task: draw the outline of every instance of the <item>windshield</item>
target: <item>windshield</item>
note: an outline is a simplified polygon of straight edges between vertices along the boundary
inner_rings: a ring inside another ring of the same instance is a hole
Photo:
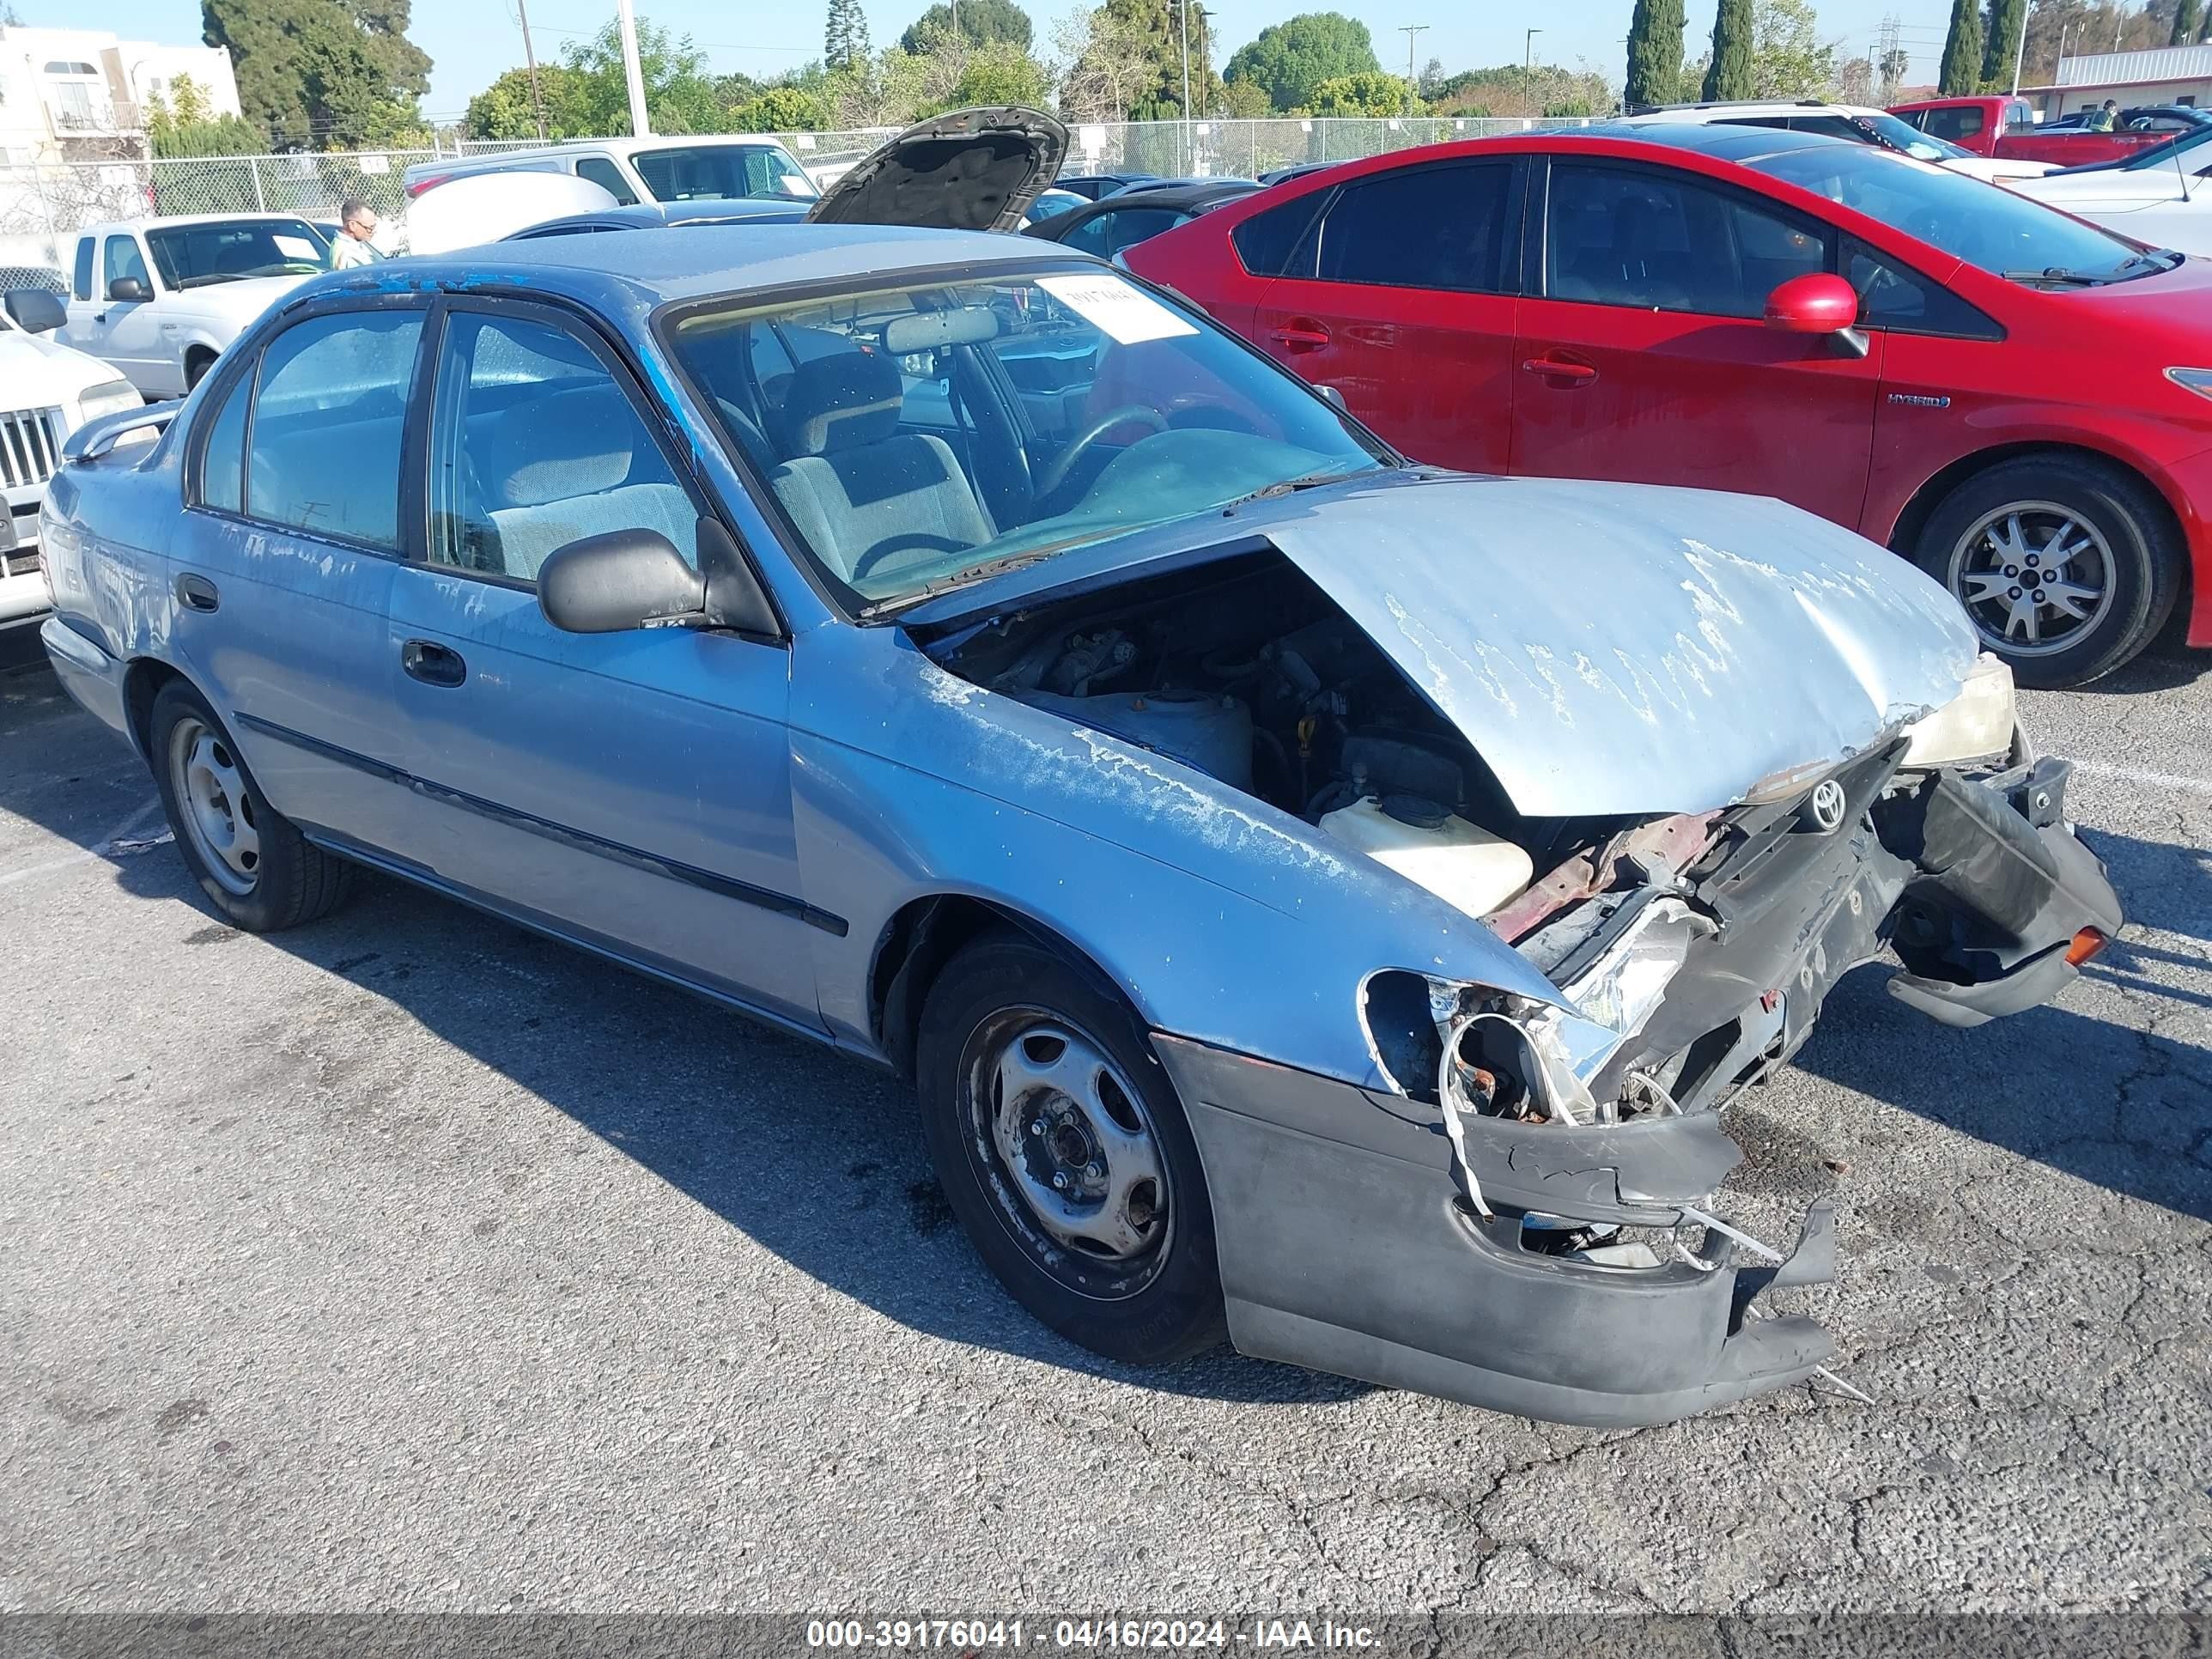
[[[818,564],[858,609],[885,609],[1034,560],[1225,506],[1249,495],[1378,469],[1388,457],[1312,391],[1192,314],[1170,307],[1116,272],[1085,264],[877,289],[763,308],[736,298],[683,314],[665,335],[679,364],[717,410],[730,439],[766,481]]]
[[[819,194],[805,172],[779,146],[765,145],[697,145],[634,152],[629,159],[654,199],[663,203],[684,200],[762,198],[810,201]]]
[[[297,218],[204,222],[145,231],[145,241],[165,287],[179,289],[259,276],[309,274],[331,268],[331,247],[307,222]]]
[[[1968,156],[1972,153],[1956,144],[1923,132],[1895,116],[1881,112],[1856,112],[1847,118],[1880,143],[1923,161],[1940,161]]]
[[[1753,168],[1828,198],[1989,271],[2026,279],[2059,272],[2078,280],[2124,281],[2168,268],[2170,260],[2145,258],[2130,242],[2047,207],[1963,173],[1917,164],[1880,149],[1824,145],[1771,155],[1745,163]]]

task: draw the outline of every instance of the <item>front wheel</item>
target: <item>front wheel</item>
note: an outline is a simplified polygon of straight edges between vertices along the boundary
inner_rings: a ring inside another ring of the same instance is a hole
[[[161,799],[179,851],[203,891],[225,919],[246,932],[266,933],[289,927],[322,915],[343,900],[351,866],[310,843],[270,805],[252,778],[228,734],[204,698],[183,680],[171,680],[155,697],[149,725],[149,749]]]
[[[1028,1311],[1064,1336],[1109,1358],[1138,1364],[1164,1364],[1217,1345],[1225,1334],[1210,1206],[1194,1144],[1174,1090],[1129,1008],[1033,940],[1012,933],[989,935],[964,949],[939,975],[925,1006],[916,1060],[926,1136],[945,1195],[985,1263]]]
[[[2177,533],[2160,500],[2145,483],[2109,463],[2071,456],[2040,456],[2001,463],[1961,482],[1939,505],[1921,533],[1914,560],[1960,600],[1985,648],[2005,659],[2021,684],[2041,688],[2081,684],[2116,670],[2140,652],[2164,625],[2179,589],[2184,558]]]

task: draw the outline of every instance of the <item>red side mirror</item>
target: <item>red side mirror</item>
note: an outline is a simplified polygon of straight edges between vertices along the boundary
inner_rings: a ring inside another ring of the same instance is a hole
[[[1833,334],[1856,326],[1859,300],[1850,284],[1839,275],[1815,272],[1792,278],[1774,289],[1766,300],[1764,318],[1766,325],[1787,332],[1804,334]]]

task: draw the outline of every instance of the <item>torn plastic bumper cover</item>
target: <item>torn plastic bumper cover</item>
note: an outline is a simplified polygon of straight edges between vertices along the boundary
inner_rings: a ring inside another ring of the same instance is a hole
[[[1833,1352],[1827,1333],[1802,1316],[1759,1316],[1753,1300],[1770,1287],[1829,1279],[1834,1255],[1825,1206],[1808,1215],[1800,1250],[1782,1267],[1740,1265],[1733,1242],[1710,1231],[1698,1259],[1626,1269],[1526,1249],[1510,1216],[1483,1223],[1463,1201],[1440,1109],[1170,1036],[1153,1042],[1188,1109],[1211,1191],[1231,1336],[1239,1351],[1533,1417],[1601,1426],[1662,1422],[1809,1378]],[[1672,1226],[1715,1188],[1741,1156],[1711,1114],[1583,1126],[1477,1118],[1466,1123],[1474,1172],[1497,1206],[1638,1225]]]

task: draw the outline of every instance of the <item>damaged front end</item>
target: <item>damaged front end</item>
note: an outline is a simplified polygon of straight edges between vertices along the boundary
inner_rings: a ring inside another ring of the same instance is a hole
[[[1224,1250],[1225,1276],[1253,1275],[1231,1314],[1240,1347],[1531,1415],[1597,1424],[1656,1422],[1824,1374],[1833,1344],[1814,1322],[1764,1306],[1768,1292],[1834,1277],[1833,1210],[1817,1202],[1779,1249],[1728,1218],[1717,1192],[1741,1155],[1721,1127],[1721,1107],[1789,1060],[1807,1037],[1828,990],[1850,969],[1893,950],[1905,966],[1891,984],[1900,1000],[1951,1024],[1969,1024],[2048,1000],[2121,925],[2116,896],[2063,817],[2067,763],[2028,757],[2006,696],[2007,753],[1965,765],[1936,763],[1923,732],[1900,731],[1874,752],[1728,811],[1650,820],[1574,854],[1486,920],[1564,992],[1558,1005],[1391,969],[1367,978],[1362,1010],[1389,1096],[1285,1075],[1254,1062],[1175,1044],[1167,1060],[1188,1098],[1206,1103],[1210,1169],[1235,1146],[1267,1158],[1269,1217],[1237,1216],[1264,1236]],[[1275,1142],[1213,1114],[1255,1088],[1300,1095],[1305,1123],[1359,1121],[1354,1156],[1305,1167],[1310,1144]],[[1341,1214],[1347,1191],[1361,1261],[1319,1260],[1279,1233],[1324,1206]],[[1296,1283],[1267,1262],[1298,1261]]]

